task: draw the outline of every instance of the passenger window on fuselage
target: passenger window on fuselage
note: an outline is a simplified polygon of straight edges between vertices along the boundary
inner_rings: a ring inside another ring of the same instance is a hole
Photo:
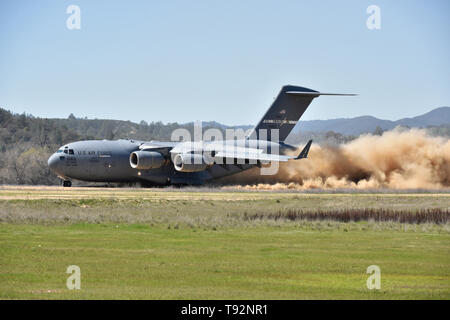
[[[91,155],[95,155],[95,151],[89,151],[88,154]]]

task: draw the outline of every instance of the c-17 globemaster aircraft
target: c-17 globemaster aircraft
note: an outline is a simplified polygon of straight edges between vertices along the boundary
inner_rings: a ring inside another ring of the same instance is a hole
[[[231,175],[254,167],[273,162],[279,162],[302,159],[307,157],[312,141],[311,139],[297,157],[285,154],[297,149],[296,147],[283,143],[313,99],[321,95],[355,95],[353,94],[341,94],[323,93],[303,87],[287,85],[283,87],[271,106],[251,133],[242,139],[205,141],[192,142],[188,141],[174,142],[123,140],[110,141],[106,140],[96,140],[75,142],[64,145],[48,159],[48,165],[62,180],[65,187],[71,187],[71,179],[94,182],[140,182],[146,185],[199,185],[211,180]]]

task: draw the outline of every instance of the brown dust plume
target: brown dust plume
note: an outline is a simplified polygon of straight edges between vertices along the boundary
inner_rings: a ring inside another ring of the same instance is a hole
[[[360,137],[348,143],[336,147],[312,145],[307,159],[281,163],[277,175],[267,176],[260,175],[260,169],[256,168],[222,179],[221,183],[244,189],[311,189],[315,188],[334,189],[338,188],[371,189],[387,188],[394,189],[441,189],[450,187],[450,140],[442,137],[431,137],[422,129],[411,129],[406,131],[398,130],[387,131],[380,136],[368,134]]]

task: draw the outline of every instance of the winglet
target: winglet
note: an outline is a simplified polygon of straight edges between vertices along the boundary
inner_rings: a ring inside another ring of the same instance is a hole
[[[304,159],[302,158],[307,158],[311,144],[312,144],[312,140],[309,140],[305,147],[303,149],[300,153],[295,159],[295,160]]]

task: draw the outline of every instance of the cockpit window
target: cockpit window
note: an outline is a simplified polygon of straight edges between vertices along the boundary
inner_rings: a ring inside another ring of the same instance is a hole
[[[63,152],[66,154],[68,154],[68,150],[66,148]]]
[[[74,154],[74,150],[73,149],[69,149],[69,154],[73,154],[72,155]]]
[[[57,150],[57,153],[62,153],[64,151],[62,150]]]

